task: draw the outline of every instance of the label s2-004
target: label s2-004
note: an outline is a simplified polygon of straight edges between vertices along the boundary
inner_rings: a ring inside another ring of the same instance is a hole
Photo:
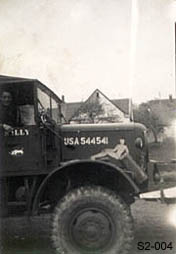
[[[141,242],[143,241],[137,243],[137,249],[140,250],[153,250],[151,249],[156,250],[171,250],[173,249],[173,245],[172,242],[167,242],[169,243],[162,241],[164,242],[158,242],[158,241],[153,243],[146,241],[148,242]]]

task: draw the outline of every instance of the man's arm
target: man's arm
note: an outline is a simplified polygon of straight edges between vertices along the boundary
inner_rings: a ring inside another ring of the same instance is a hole
[[[8,132],[13,130],[13,128],[9,125],[0,123],[0,127],[2,127],[5,131],[9,131]]]
[[[119,148],[119,144],[118,144],[113,148],[113,152],[117,152]]]

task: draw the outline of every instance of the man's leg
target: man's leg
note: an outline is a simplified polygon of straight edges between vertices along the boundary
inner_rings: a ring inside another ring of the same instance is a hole
[[[148,179],[147,175],[145,173],[141,167],[140,169],[140,166],[134,161],[132,157],[128,154],[125,158],[121,160],[124,165],[128,170],[133,172],[134,173],[135,179],[137,182],[137,183],[141,184],[142,183]]]

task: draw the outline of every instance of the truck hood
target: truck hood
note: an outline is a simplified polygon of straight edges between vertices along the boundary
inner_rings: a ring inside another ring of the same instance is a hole
[[[132,123],[115,123],[91,124],[65,124],[61,126],[61,128],[62,132],[73,131],[101,131],[116,130],[126,130],[141,129],[145,131],[146,129],[147,128],[143,125],[138,123],[130,122]]]

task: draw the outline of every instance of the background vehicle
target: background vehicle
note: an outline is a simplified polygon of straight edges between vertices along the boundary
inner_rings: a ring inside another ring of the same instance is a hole
[[[1,180],[1,214],[9,214],[14,209],[22,214],[34,215],[46,212],[53,212],[52,233],[53,244],[58,253],[102,253],[107,254],[127,253],[130,249],[133,238],[133,225],[129,207],[141,193],[154,190],[161,190],[161,177],[156,163],[149,163],[148,152],[148,146],[146,136],[146,128],[142,125],[136,123],[122,124],[62,124],[61,101],[50,89],[37,80],[7,77],[0,76],[0,91],[7,89],[11,92],[21,115],[21,126],[14,127],[11,132],[6,132],[1,128],[0,138],[1,144],[0,164]],[[92,160],[91,156],[100,153],[106,149],[114,148],[123,137],[131,155],[131,165],[107,156],[97,160]],[[148,181],[141,181],[135,176],[135,172],[131,169],[132,165],[148,175]],[[162,176],[162,187],[164,178]]]

